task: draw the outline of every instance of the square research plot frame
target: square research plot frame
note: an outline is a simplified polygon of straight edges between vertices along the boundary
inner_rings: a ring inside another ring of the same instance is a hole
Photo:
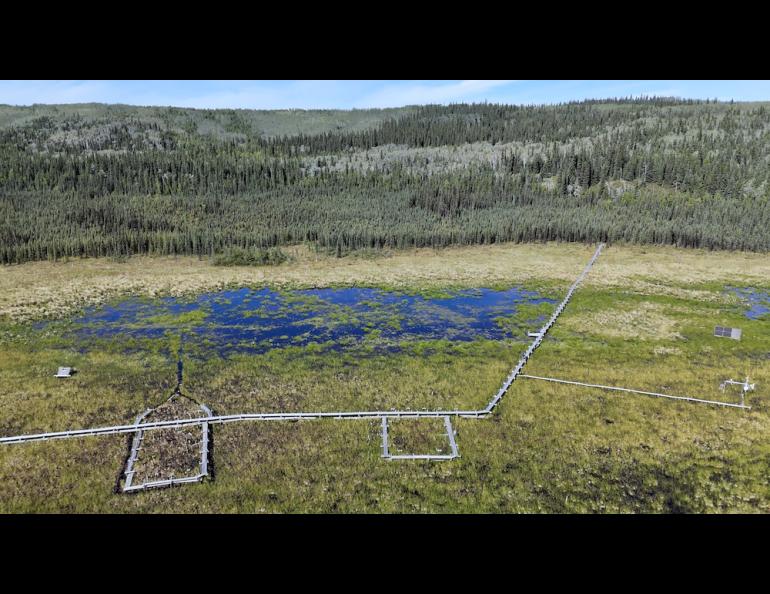
[[[394,455],[390,454],[389,448],[388,427],[388,416],[382,416],[382,448],[383,452],[381,457],[390,460],[451,460],[460,457],[455,438],[455,434],[449,416],[443,417],[450,448],[450,454],[414,454]]]

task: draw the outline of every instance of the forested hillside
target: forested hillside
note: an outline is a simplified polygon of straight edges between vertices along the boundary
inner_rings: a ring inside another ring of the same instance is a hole
[[[9,263],[74,256],[111,256],[143,253],[215,255],[235,246],[248,249],[308,241],[342,254],[352,249],[547,240],[664,243],[682,246],[768,251],[770,242],[770,103],[736,104],[656,99],[594,101],[537,107],[478,104],[344,112],[260,112],[244,110],[213,111],[90,105],[70,106],[0,107],[0,262]]]

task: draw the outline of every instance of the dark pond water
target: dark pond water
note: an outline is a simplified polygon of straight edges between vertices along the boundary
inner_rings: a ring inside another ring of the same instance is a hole
[[[770,313],[770,293],[760,290],[752,288],[746,288],[728,287],[728,291],[739,296],[745,302],[748,307],[744,313],[749,319],[757,319],[769,313]]]
[[[75,322],[71,336],[76,339],[111,339],[123,341],[129,349],[132,340],[162,338],[170,333],[184,335],[185,351],[192,345],[205,345],[223,355],[235,352],[259,353],[274,348],[324,343],[331,348],[349,348],[364,344],[377,348],[397,349],[405,341],[445,339],[452,341],[467,341],[483,338],[496,340],[523,337],[551,312],[551,305],[521,310],[522,305],[554,304],[556,300],[544,298],[535,292],[516,287],[505,290],[477,289],[458,291],[432,298],[367,288],[316,289],[280,293],[269,289],[243,289],[204,294],[193,301],[168,298],[157,300],[129,299],[115,305],[90,308]]]

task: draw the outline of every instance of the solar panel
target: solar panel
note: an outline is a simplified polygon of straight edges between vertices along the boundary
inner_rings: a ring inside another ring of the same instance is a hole
[[[742,334],[741,329],[737,328],[726,327],[716,326],[714,332],[714,336],[725,337],[729,337],[738,340],[740,340]]]

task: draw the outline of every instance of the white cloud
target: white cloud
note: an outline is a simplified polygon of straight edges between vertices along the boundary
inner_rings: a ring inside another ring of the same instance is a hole
[[[472,98],[481,100],[485,92],[497,87],[515,82],[510,80],[464,80],[458,82],[434,85],[428,84],[391,84],[357,101],[356,106],[361,108],[372,107],[400,107],[406,105],[437,103],[447,103]]]
[[[232,108],[269,109],[276,109],[282,100],[281,93],[270,89],[263,89],[251,87],[233,91],[223,91],[194,96],[185,99],[181,99],[177,102],[179,106],[205,109]]]
[[[134,105],[148,105],[189,107],[205,109],[228,108],[269,109],[336,109],[352,107],[354,101],[373,86],[365,81],[300,80],[296,81],[217,81],[94,81],[0,81],[0,103],[19,105],[30,105],[34,103],[54,104],[84,102],[122,103]]]
[[[43,103],[54,104],[87,102],[104,100],[95,97],[104,96],[109,89],[109,85],[104,81],[0,81],[0,103],[16,105],[30,105],[36,103]]]
[[[361,81],[347,81],[343,82],[327,80],[313,81],[307,79],[297,81],[216,81],[216,86],[222,88],[203,94],[190,96],[176,101],[175,105],[196,108],[236,108],[259,109],[336,109],[345,108],[349,102],[348,96]]]

